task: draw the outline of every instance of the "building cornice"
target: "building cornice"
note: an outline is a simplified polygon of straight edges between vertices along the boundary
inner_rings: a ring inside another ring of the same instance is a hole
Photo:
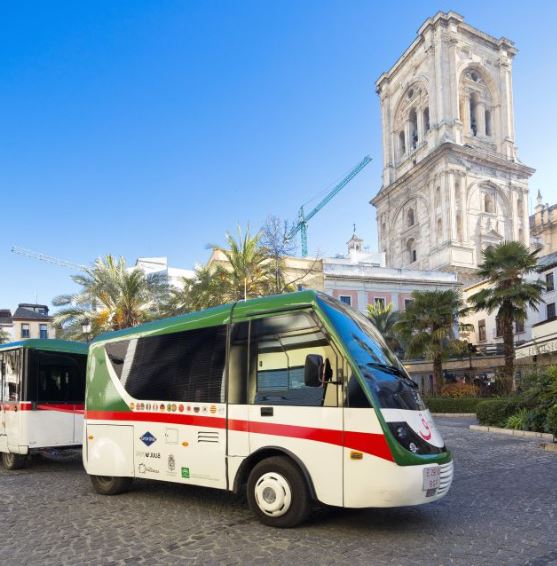
[[[423,174],[438,160],[450,154],[456,154],[469,160],[469,161],[495,167],[528,178],[535,172],[535,169],[516,161],[510,161],[499,155],[490,153],[470,147],[463,146],[452,142],[444,142],[408,171],[395,181],[386,187],[382,187],[375,197],[370,200],[370,204],[376,206],[385,197],[398,187],[406,183],[411,179],[419,176]]]

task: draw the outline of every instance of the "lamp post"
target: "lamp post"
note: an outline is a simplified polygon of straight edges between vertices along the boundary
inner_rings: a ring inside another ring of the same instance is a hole
[[[91,324],[89,320],[90,319],[85,319],[82,323],[82,333],[84,334],[87,344],[89,341],[89,336],[91,332]]]

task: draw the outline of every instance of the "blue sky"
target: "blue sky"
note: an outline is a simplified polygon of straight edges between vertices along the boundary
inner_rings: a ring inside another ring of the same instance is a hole
[[[375,211],[368,202],[380,187],[382,155],[379,104],[373,82],[411,44],[421,23],[439,10],[456,10],[473,25],[493,35],[510,37],[520,50],[513,67],[517,141],[521,161],[538,169],[530,184],[531,201],[540,187],[547,202],[557,202],[557,188],[551,171],[557,152],[556,133],[557,45],[553,40],[557,3],[534,1],[377,2],[360,0],[222,1],[132,1],[2,3],[0,10],[0,195],[0,307],[15,307],[18,302],[50,302],[55,295],[74,290],[69,271],[9,253],[14,244],[83,264],[107,253],[124,256],[132,263],[138,256],[167,255],[172,266],[189,267],[208,258],[207,243],[224,243],[224,233],[248,222],[257,229],[269,214],[295,219],[299,206],[329,186],[368,153],[375,160],[310,222],[309,251],[327,255],[344,251],[353,223],[372,250],[376,248]]]

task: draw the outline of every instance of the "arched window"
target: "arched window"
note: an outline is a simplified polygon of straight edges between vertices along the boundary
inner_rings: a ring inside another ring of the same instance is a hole
[[[472,132],[473,136],[476,136],[478,131],[477,117],[476,114],[477,96],[474,92],[469,98],[470,104],[470,128]]]
[[[404,131],[400,131],[399,134],[399,147],[400,155],[402,158],[406,152],[405,134]]]
[[[484,193],[484,212],[489,213],[495,213],[495,204],[494,199],[492,195],[488,193]]]
[[[486,136],[490,136],[492,135],[491,118],[491,113],[489,110],[485,110],[485,132]]]
[[[407,212],[407,226],[413,226],[415,222],[414,211],[412,208],[409,208]]]
[[[463,241],[462,224],[462,218],[460,212],[458,212],[456,216],[456,224],[457,240],[459,241]]]
[[[437,219],[436,226],[436,234],[438,242],[441,242],[442,238],[442,234],[443,228],[442,220],[439,216]]]
[[[416,149],[419,140],[418,139],[417,115],[417,114],[414,108],[409,112],[410,132],[410,140],[412,149]]]
[[[430,130],[430,124],[429,107],[426,107],[423,112],[424,131],[427,132]]]
[[[411,239],[407,240],[406,247],[407,254],[408,258],[408,262],[411,263],[415,262],[417,259],[417,255],[415,241],[413,238],[409,238]]]
[[[440,206],[441,202],[441,192],[440,187],[436,187],[434,205],[436,208]]]

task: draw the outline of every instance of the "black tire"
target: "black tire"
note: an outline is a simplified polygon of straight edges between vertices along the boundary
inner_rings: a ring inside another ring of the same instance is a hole
[[[133,478],[125,477],[99,476],[91,475],[90,478],[96,492],[103,495],[116,495],[124,492],[128,490],[132,482]]]
[[[249,506],[260,522],[267,525],[280,528],[289,528],[301,524],[309,515],[312,503],[307,483],[302,473],[296,464],[287,457],[276,456],[260,461],[252,470],[248,478],[247,491],[247,497]]]
[[[26,464],[27,460],[27,456],[18,454],[4,452],[2,455],[2,463],[4,468],[8,470],[15,470],[23,468]]]

